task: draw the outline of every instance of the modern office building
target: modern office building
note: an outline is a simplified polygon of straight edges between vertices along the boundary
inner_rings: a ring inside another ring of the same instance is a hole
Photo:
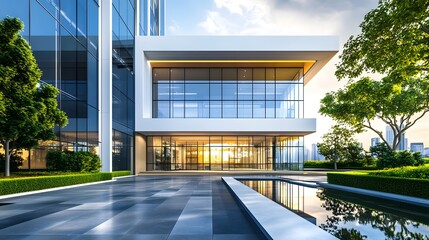
[[[380,142],[380,138],[371,138],[371,147],[377,146]]]
[[[156,170],[168,170],[303,169],[304,136],[316,131],[316,120],[304,118],[304,87],[327,62],[338,52],[338,38],[329,36],[307,37],[266,36],[158,36],[164,34],[165,2],[160,0],[18,0],[11,4],[6,0],[1,0],[0,17],[19,17],[25,24],[23,35],[30,43],[43,74],[42,82],[56,86],[60,91],[59,104],[69,117],[69,126],[56,129],[57,140],[44,143],[40,149],[32,150],[26,165],[33,168],[42,168],[44,155],[49,148],[61,148],[75,151],[88,150],[97,152],[102,159],[103,171],[130,169],[136,172]]]
[[[424,143],[422,142],[415,142],[410,144],[410,151],[413,152],[419,152],[423,157],[424,155]]]
[[[394,137],[394,133],[393,129],[389,126],[387,124],[386,129],[386,140],[390,146],[393,146]],[[407,150],[408,148],[408,140],[405,136],[404,132],[402,135],[401,133],[401,140],[398,146],[398,150]],[[404,126],[400,127],[403,128],[403,127]]]

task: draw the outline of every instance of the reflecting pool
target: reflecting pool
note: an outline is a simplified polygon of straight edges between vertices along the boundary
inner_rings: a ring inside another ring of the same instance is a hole
[[[365,239],[429,239],[429,208],[415,206],[403,203],[370,197],[341,191],[318,188],[312,188],[281,181],[241,180],[241,182],[258,192],[292,211],[340,239],[350,239],[354,240]]]

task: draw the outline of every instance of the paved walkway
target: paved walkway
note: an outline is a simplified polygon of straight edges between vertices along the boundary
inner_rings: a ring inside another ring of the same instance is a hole
[[[142,176],[122,179],[115,182],[75,188],[19,197],[0,200],[0,239],[29,239],[34,240],[65,239],[101,239],[105,240],[114,239],[153,239],[160,240],[164,239],[173,240],[188,239],[209,240],[245,240],[262,239],[256,229],[243,213],[221,181],[219,176]]]

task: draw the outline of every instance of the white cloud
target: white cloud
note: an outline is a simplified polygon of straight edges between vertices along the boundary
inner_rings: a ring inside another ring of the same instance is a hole
[[[207,33],[211,34],[220,35],[224,35],[229,34],[229,29],[225,26],[229,25],[227,19],[220,15],[220,13],[216,11],[208,11],[206,19],[198,25],[203,28]]]

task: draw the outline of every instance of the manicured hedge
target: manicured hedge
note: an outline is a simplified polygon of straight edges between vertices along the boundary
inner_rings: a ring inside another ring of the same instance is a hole
[[[372,170],[377,168],[374,166],[365,166],[363,162],[350,162],[341,161],[337,162],[337,167],[340,169],[357,169]],[[322,160],[309,160],[304,162],[304,168],[321,168],[332,169],[334,168],[334,164],[330,161]]]
[[[429,179],[429,164],[424,166],[413,167],[411,166],[398,168],[388,169],[389,170],[372,171],[367,174],[371,175],[386,176],[395,177],[408,178]]]
[[[118,171],[110,173],[103,172],[99,173],[77,174],[56,175],[46,176],[31,177],[13,178],[8,178],[0,179],[0,195],[10,194],[23,192],[39,190],[58,187],[80,184],[101,181],[110,180],[114,177],[128,175],[130,174],[130,171]]]
[[[112,172],[112,177],[116,177],[125,176],[131,175],[131,172],[129,170],[125,170],[123,171],[116,171]]]
[[[328,183],[372,190],[392,193],[411,196],[429,199],[429,180],[425,179],[405,178],[383,176],[371,175],[367,173],[357,173],[359,172],[352,173],[328,173]]]

